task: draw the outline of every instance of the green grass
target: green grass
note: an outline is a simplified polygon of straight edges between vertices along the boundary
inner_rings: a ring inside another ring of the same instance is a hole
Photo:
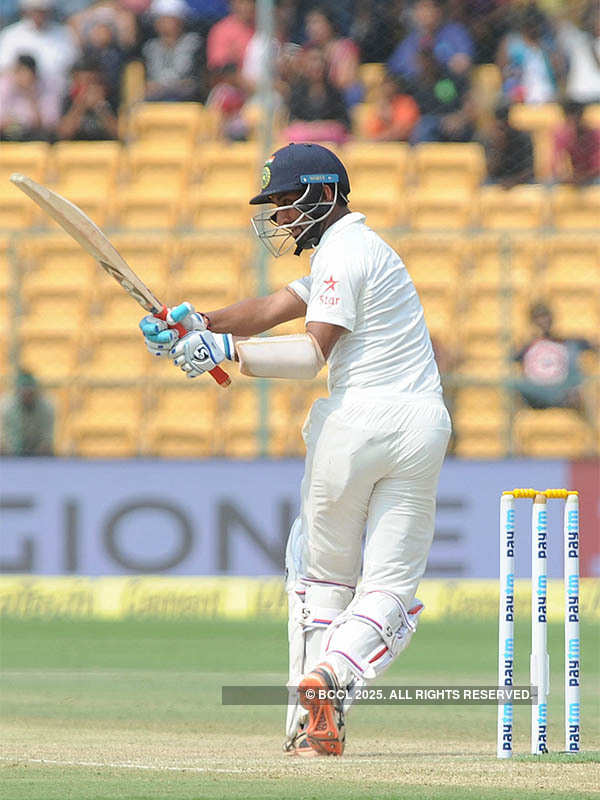
[[[579,757],[552,752],[545,757],[528,757],[529,707],[515,708],[516,757],[507,762],[495,759],[496,708],[491,706],[359,706],[349,716],[347,750],[343,759],[293,759],[281,755],[284,709],[276,706],[220,706],[220,690],[226,684],[284,684],[287,660],[285,624],[268,621],[226,622],[102,621],[82,622],[4,619],[1,628],[1,797],[5,800],[213,800],[220,798],[287,798],[291,800],[365,798],[523,800],[534,798],[590,798],[599,796],[600,713],[597,689],[600,677],[598,630],[590,624],[582,624],[582,724],[583,752]],[[457,621],[429,622],[424,619],[411,645],[384,677],[383,682],[404,685],[496,684],[497,636],[494,623]],[[551,751],[562,750],[562,625],[548,626],[552,673],[549,711]],[[528,626],[517,625],[517,683],[528,683]]]

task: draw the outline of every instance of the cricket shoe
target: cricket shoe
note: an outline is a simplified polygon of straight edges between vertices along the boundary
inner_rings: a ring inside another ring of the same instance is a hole
[[[341,756],[344,750],[345,738],[345,725],[343,707],[343,693],[332,668],[329,664],[323,662],[316,667],[301,680],[298,688],[298,692],[301,705],[309,711],[309,717],[306,729],[306,738],[313,751],[320,755],[328,755]]]
[[[283,749],[286,756],[313,757],[318,756],[318,753],[313,750],[307,738],[307,728],[306,724],[301,724],[298,729],[295,735],[284,742]]]

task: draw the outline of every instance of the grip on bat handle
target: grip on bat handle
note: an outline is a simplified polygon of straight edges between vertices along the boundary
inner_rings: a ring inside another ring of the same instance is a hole
[[[231,380],[227,373],[219,366],[217,365],[209,372],[214,379],[222,388],[226,388],[231,384]],[[173,325],[168,326],[178,332],[180,337],[184,337],[189,332],[181,323],[177,323]],[[160,311],[156,313],[157,317],[166,321],[168,311],[167,307],[163,305]]]

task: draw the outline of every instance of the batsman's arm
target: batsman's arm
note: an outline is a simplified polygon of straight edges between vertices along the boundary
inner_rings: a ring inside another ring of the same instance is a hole
[[[211,331],[217,333],[231,333],[236,336],[243,337],[250,337],[271,329],[277,325],[295,319],[304,317],[306,312],[306,304],[289,286],[264,297],[249,298],[223,308],[205,314]]]

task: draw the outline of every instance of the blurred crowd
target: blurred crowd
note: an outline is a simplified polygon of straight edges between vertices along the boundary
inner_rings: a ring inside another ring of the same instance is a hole
[[[251,0],[3,0],[0,36],[0,137],[4,140],[117,139],[124,69],[132,60],[144,64],[145,99],[155,101],[200,101],[220,110],[224,137],[245,140],[267,62],[275,73],[275,113],[286,122],[286,139],[344,143],[353,133],[354,108],[368,100],[363,134],[377,141],[450,142],[482,141],[489,155],[489,179],[507,185],[533,179],[533,150],[528,134],[510,127],[509,111],[512,104],[562,103],[566,116],[554,136],[554,178],[583,184],[599,180],[600,134],[585,120],[585,106],[600,102],[600,7],[597,0],[335,0],[275,0],[272,37],[257,31],[257,9]],[[490,84],[495,107],[482,127],[474,81],[478,66],[491,63],[499,80]],[[366,86],[361,64],[385,64],[376,88]]]

